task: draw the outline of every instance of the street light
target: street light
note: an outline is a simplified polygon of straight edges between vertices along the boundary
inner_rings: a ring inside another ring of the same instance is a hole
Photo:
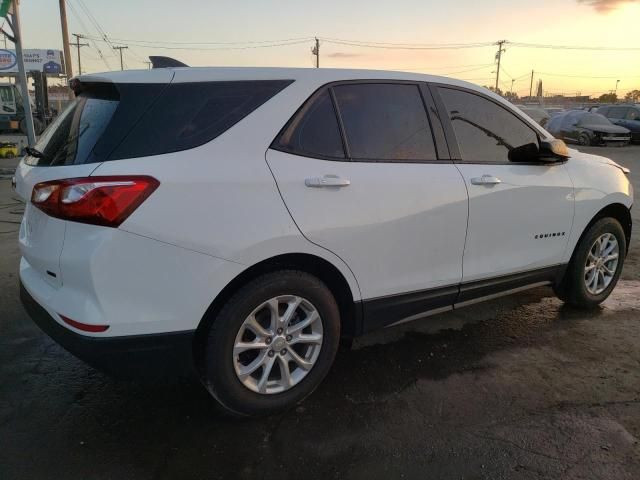
[[[619,78],[617,81],[616,79],[616,84],[614,92],[614,93],[617,97],[617,93],[618,85],[620,81]]]

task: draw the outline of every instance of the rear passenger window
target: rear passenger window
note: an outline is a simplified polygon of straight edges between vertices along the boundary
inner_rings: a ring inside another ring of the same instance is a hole
[[[305,156],[326,158],[344,159],[345,157],[341,136],[337,119],[329,92],[326,90],[304,105],[273,144],[274,148]]]
[[[538,147],[538,137],[534,130],[514,114],[493,102],[478,95],[463,91],[447,88],[438,88],[439,92],[449,116],[461,154],[462,160],[477,162],[509,162],[509,152],[514,148],[533,143]]]
[[[437,159],[434,143],[426,112],[418,86],[401,84],[353,84],[334,87],[339,112],[343,122],[348,147],[352,158],[363,160],[379,160],[416,161]]]

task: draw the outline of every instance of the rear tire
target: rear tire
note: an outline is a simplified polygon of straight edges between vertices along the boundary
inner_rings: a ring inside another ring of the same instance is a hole
[[[292,407],[312,393],[329,371],[337,352],[340,336],[340,315],[336,301],[327,286],[314,276],[301,271],[285,270],[260,276],[237,291],[221,309],[204,334],[201,371],[201,381],[226,412],[238,416],[258,416],[272,414]],[[247,345],[255,342],[260,345],[246,349]],[[296,331],[303,324],[309,325]]]
[[[577,246],[563,279],[554,289],[557,296],[571,306],[584,309],[594,309],[608,297],[616,285],[622,270],[627,248],[626,237],[621,225],[616,219],[608,217],[599,220],[592,225],[585,233]]]

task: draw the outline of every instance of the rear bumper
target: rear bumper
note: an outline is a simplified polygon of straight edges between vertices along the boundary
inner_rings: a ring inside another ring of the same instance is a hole
[[[90,337],[76,333],[59,324],[31,295],[25,288],[21,281],[20,288],[21,300],[27,312],[33,320],[46,334],[72,354],[99,370],[121,378],[158,378],[166,376],[185,375],[190,376],[194,375],[193,350],[194,331],[112,337]]]

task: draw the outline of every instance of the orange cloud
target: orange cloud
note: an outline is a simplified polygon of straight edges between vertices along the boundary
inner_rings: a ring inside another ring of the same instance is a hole
[[[624,4],[631,3],[638,3],[638,0],[578,0],[578,4],[579,3],[594,7],[597,11],[603,13],[607,13],[611,11]]]

